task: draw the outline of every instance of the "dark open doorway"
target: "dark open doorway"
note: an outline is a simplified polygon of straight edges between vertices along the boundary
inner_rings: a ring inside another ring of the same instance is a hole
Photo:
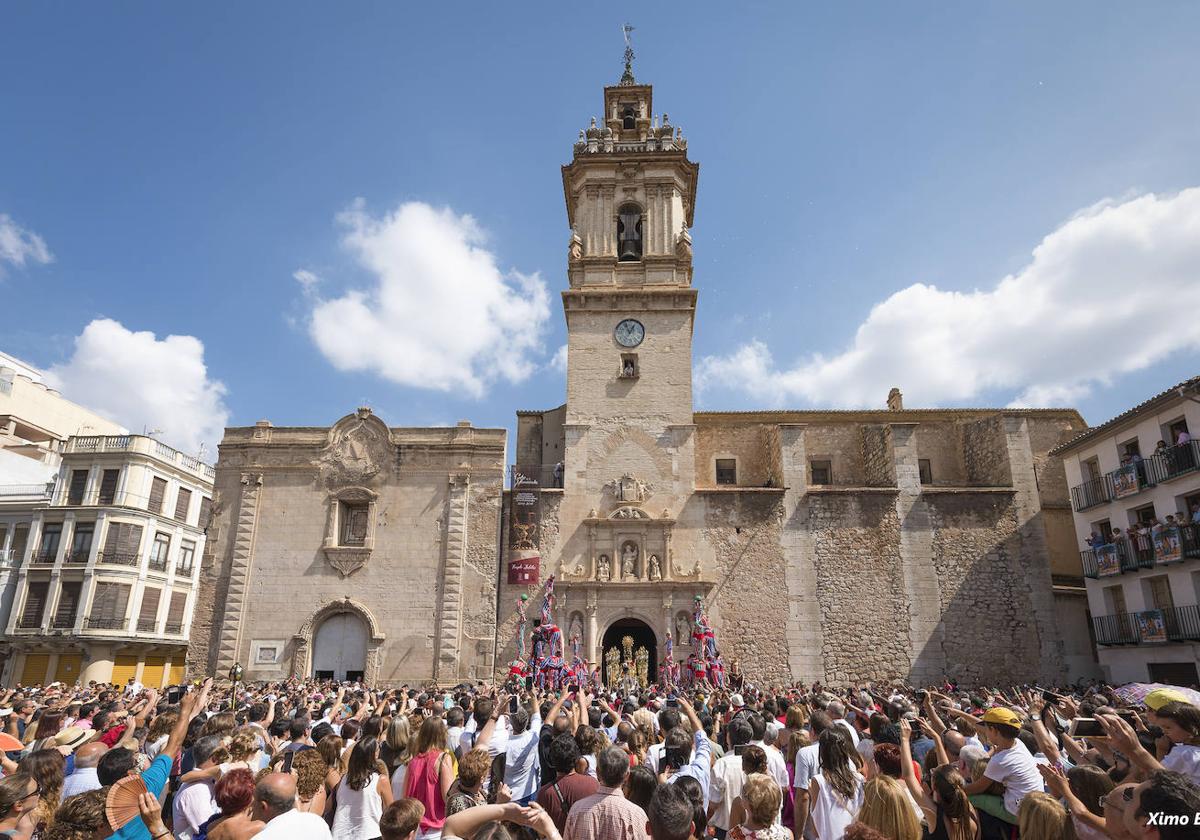
[[[610,649],[615,649],[623,662],[630,658],[630,650],[635,660],[638,649],[643,647],[647,653],[648,681],[653,684],[657,679],[658,654],[655,635],[651,628],[642,620],[628,618],[616,621],[608,628],[603,637],[600,653],[603,678],[606,684],[615,686],[622,678],[623,669],[619,669],[614,675],[609,673],[611,660],[608,653]],[[631,644],[625,641],[627,637],[631,640]]]

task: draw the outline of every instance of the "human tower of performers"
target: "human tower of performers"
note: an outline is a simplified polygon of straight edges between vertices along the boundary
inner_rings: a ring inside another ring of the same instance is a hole
[[[571,685],[601,687],[604,681],[598,663],[590,663],[582,655],[582,640],[577,632],[570,639],[570,661],[568,665],[562,630],[554,623],[554,576],[547,580],[542,599],[539,618],[535,619],[531,636],[527,613],[528,595],[522,593],[517,604],[517,656],[510,664],[509,679],[531,684],[542,690],[552,691]],[[686,661],[674,661],[674,643],[669,627],[665,634],[664,655],[661,663],[658,682],[667,687],[697,687],[708,686],[724,689],[727,685],[726,669],[716,645],[715,635],[705,611],[702,598],[698,595],[694,599],[691,631],[692,651]],[[630,672],[630,663],[626,662],[623,675],[607,674],[609,687],[631,688],[636,679]],[[532,641],[532,653],[528,653],[527,636]]]

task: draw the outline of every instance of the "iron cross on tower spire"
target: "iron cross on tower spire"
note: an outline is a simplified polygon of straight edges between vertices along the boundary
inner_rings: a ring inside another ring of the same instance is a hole
[[[625,23],[622,27],[625,42],[624,59],[624,71],[620,80],[619,84],[623,86],[636,84],[632,69],[632,64],[635,54],[632,48],[630,34],[635,29],[631,24]]]

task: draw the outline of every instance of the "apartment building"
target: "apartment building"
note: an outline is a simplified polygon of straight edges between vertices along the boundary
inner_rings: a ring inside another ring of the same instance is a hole
[[[1200,681],[1196,671],[1200,655],[1200,443],[1191,436],[1200,430],[1200,376],[1172,387],[1056,448],[1052,453],[1062,457],[1070,485],[1075,526],[1086,584],[1091,622],[1100,664],[1111,682],[1153,681],[1192,686]]]
[[[0,542],[14,569],[11,613],[4,628],[7,657],[0,675],[0,684],[87,680],[125,682],[131,677],[152,686],[181,682],[207,523],[211,515],[213,468],[146,435],[88,435],[69,437],[62,448],[60,465],[54,482],[40,494],[0,496]]]

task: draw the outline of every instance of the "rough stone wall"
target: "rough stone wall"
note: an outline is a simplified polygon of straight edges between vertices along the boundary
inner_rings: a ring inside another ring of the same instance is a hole
[[[895,458],[892,446],[892,435],[890,426],[875,424],[868,424],[861,427],[861,442],[864,486],[875,487],[892,487],[896,485]]]
[[[999,487],[1012,485],[1012,473],[1006,444],[1002,417],[997,414],[973,421],[964,422],[961,427],[966,483],[971,486],[982,486]]]
[[[698,486],[707,487],[715,486],[715,458],[733,456],[737,459],[737,482],[739,486],[764,487],[770,478],[775,487],[780,485],[778,425],[755,423],[754,424],[720,425],[698,424],[696,436],[696,481]]]
[[[824,673],[827,681],[841,685],[853,681],[907,677],[911,662],[907,630],[909,621],[903,598],[903,579],[899,551],[899,522],[896,514],[894,493],[851,494],[811,493],[808,498],[810,527],[813,535],[817,574],[816,587],[822,613]]]
[[[464,658],[473,663],[465,675],[473,679],[483,679],[491,674],[494,664],[492,660],[496,626],[497,582],[501,566],[498,553],[498,543],[503,483],[499,478],[471,483],[467,552],[464,559],[463,594],[463,635],[462,642]]]
[[[919,459],[929,460],[934,486],[963,486],[966,482],[966,472],[963,462],[962,435],[958,426],[951,422],[922,422],[915,429]]]
[[[790,681],[787,640],[783,631],[790,616],[785,572],[786,562],[781,544],[782,504],[778,497],[731,493],[707,498],[704,537],[715,553],[715,576],[717,583],[710,597],[710,606],[719,610],[718,644],[725,662],[738,660],[744,672],[761,681]]]
[[[541,561],[539,586],[511,585],[507,583],[507,575],[503,560],[506,556],[508,544],[508,522],[511,493],[505,493],[502,515],[503,526],[502,530],[499,596],[499,621],[497,625],[496,638],[497,653],[494,665],[495,676],[500,680],[508,674],[508,664],[516,657],[516,603],[522,593],[530,596],[527,613],[530,623],[537,617],[547,578],[555,572],[557,549],[559,542],[559,513],[563,497],[562,493],[541,493],[541,527],[540,531]],[[563,613],[555,616],[561,624],[565,624],[567,616]]]
[[[542,414],[522,414],[517,417],[517,437],[515,449],[515,465],[523,467],[539,466],[542,462],[543,434],[544,421]]]
[[[1065,417],[1056,415],[1051,417],[1028,416],[1027,421],[1029,438],[1034,457],[1034,466],[1042,507],[1069,506],[1070,498],[1065,470],[1061,457],[1048,455],[1051,449],[1083,431],[1084,425]]]
[[[968,684],[997,683],[1004,685],[1037,680],[1042,672],[1040,639],[1032,615],[1031,582],[1035,576],[1022,565],[1018,551],[1013,551],[1019,524],[1011,495],[963,493],[930,495],[928,503],[933,530],[934,561],[941,584],[944,657],[948,674]]]
[[[214,481],[212,517],[208,528],[196,593],[186,665],[189,678],[211,674],[215,670],[216,639],[224,612],[223,608],[228,587],[229,540],[231,536],[240,488],[240,477],[237,470],[218,469]]]
[[[839,424],[809,424],[805,430],[806,454],[809,463],[815,460],[832,461],[832,484],[836,486],[865,486],[865,470],[862,459],[861,434],[857,423]]]

